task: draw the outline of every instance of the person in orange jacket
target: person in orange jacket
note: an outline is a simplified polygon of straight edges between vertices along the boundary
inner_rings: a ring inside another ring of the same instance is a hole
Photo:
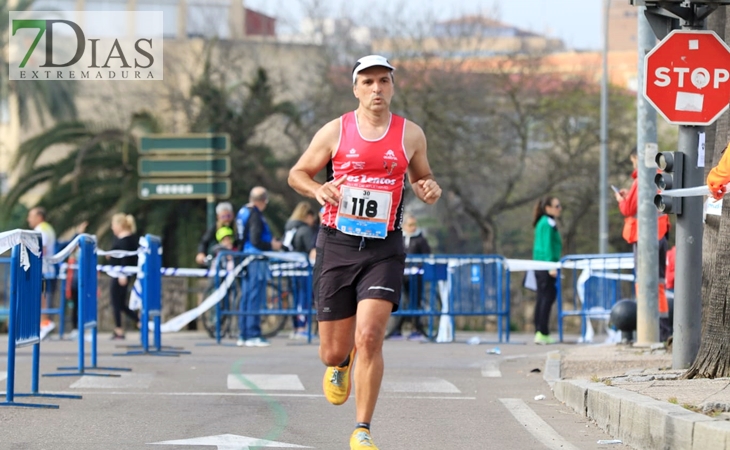
[[[637,177],[638,157],[637,150],[635,147],[630,157],[633,167],[632,177],[633,181],[630,190],[622,189],[615,194],[619,209],[624,217],[624,224],[622,236],[633,248],[635,267],[638,267],[637,258],[638,222],[637,216],[638,208],[638,182]],[[673,327],[669,320],[669,309],[666,294],[666,284],[665,280],[666,270],[667,237],[671,225],[667,214],[660,214],[658,218],[659,264],[659,303],[660,323],[660,341],[665,342],[673,333]]]
[[[720,200],[726,192],[726,186],[730,181],[730,159],[728,156],[729,152],[727,151],[730,146],[729,144],[723,151],[722,158],[716,166],[712,168],[707,177],[707,185],[713,198],[716,200]]]

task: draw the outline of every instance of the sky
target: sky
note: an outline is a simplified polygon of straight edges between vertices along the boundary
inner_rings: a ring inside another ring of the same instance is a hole
[[[483,12],[506,23],[528,30],[562,39],[568,47],[579,49],[600,49],[602,44],[601,25],[601,6],[604,0],[368,0],[360,2],[349,0],[244,0],[247,7],[277,18],[277,30],[281,33],[290,26],[296,27],[300,20],[311,5],[315,5],[327,15],[337,17],[346,14],[357,21],[358,16],[369,14],[395,14],[417,18],[434,17],[441,20]]]

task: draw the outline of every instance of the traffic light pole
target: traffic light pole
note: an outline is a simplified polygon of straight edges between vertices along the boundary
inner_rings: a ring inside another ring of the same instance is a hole
[[[699,349],[701,337],[701,317],[702,299],[701,295],[702,277],[703,197],[686,197],[682,200],[682,213],[677,215],[676,243],[677,249],[676,253],[674,301],[673,360],[672,369],[686,369],[693,363]],[[679,126],[678,151],[684,153],[683,176],[683,188],[695,187],[704,185],[704,171],[698,161],[700,133],[704,133],[704,127],[690,126]]]
[[[686,369],[693,363],[699,349],[701,337],[702,291],[702,275],[703,197],[686,197],[678,200],[676,234],[675,287],[674,292],[673,369]],[[646,8],[646,16],[657,37],[671,39],[680,24],[683,31],[706,30],[706,18],[721,5],[730,4],[730,0],[630,0],[633,5]],[[650,83],[645,83],[645,96],[661,111],[656,101],[678,98],[673,111],[674,122],[666,116],[667,109],[662,113],[669,122],[707,125],[717,118],[707,117],[687,116],[679,118],[676,111],[688,111],[677,96],[681,93],[693,99],[688,103],[696,107],[699,103],[701,112],[710,112],[715,105],[700,101],[696,98],[707,99],[727,98],[727,95],[717,95],[718,84],[713,85],[714,93],[706,90],[699,93],[695,91],[707,87],[707,78],[690,79],[694,91],[682,92],[675,90],[684,87],[681,80],[662,96],[654,89],[665,82],[657,79],[658,71],[653,74],[654,85],[651,93],[649,89]],[[683,182],[673,188],[691,188],[704,186],[704,161],[699,161],[700,136],[704,133],[704,126],[679,125],[678,152],[684,156],[681,171]],[[697,39],[687,43],[690,50],[698,48],[701,33],[696,33]],[[710,72],[707,68],[695,66],[694,70],[702,75]],[[680,64],[676,69],[689,71],[690,66],[684,67]],[[647,61],[655,54],[653,49],[647,56]],[[692,64],[683,58],[685,64]],[[721,51],[720,56],[728,54]],[[714,70],[726,70],[721,67]],[[667,44],[663,41],[662,48]],[[661,69],[669,70],[668,66]]]

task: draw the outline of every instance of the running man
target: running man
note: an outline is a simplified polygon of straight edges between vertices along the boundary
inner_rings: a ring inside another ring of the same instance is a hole
[[[314,198],[323,205],[322,226],[318,234],[314,275],[315,297],[320,337],[319,356],[327,367],[323,381],[324,394],[332,404],[341,405],[348,399],[351,385],[350,374],[354,364],[356,410],[356,427],[350,438],[350,449],[377,450],[370,433],[370,425],[378,396],[384,369],[382,347],[390,314],[398,309],[405,262],[405,256],[401,226],[406,172],[416,197],[428,204],[433,204],[440,198],[442,190],[433,178],[427,157],[426,139],[421,127],[390,112],[390,105],[394,92],[394,68],[383,56],[369,55],[358,60],[352,72],[353,94],[359,101],[358,108],[326,124],[317,132],[308,148],[289,173],[289,185],[301,194]],[[327,183],[321,184],[313,179],[326,166]]]

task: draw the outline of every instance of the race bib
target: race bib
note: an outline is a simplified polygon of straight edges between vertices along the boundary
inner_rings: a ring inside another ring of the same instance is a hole
[[[336,228],[346,234],[371,238],[379,238],[383,239],[387,237],[388,218],[391,209],[392,195],[389,191],[368,190],[346,186],[341,187],[342,198],[340,202],[336,219]]]

